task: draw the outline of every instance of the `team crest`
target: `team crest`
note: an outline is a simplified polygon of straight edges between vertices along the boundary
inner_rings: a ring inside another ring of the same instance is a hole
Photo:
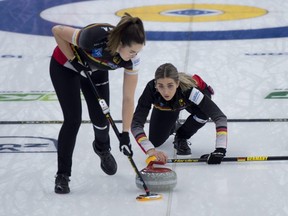
[[[179,101],[178,101],[180,106],[182,107],[186,105],[185,101],[183,99],[179,99]]]
[[[115,64],[119,64],[121,62],[121,58],[119,56],[115,56],[114,58],[113,56],[113,61]]]

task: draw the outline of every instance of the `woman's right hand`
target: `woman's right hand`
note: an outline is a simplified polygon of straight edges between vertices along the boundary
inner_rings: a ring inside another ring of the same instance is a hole
[[[166,155],[167,154],[161,151],[157,151],[156,149],[150,149],[147,151],[147,155],[149,156],[146,161],[147,161],[149,157],[150,160],[148,161],[159,161],[164,163],[165,164],[167,162],[168,156]]]

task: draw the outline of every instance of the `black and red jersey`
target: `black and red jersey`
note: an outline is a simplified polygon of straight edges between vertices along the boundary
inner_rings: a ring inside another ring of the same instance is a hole
[[[138,56],[135,57],[128,61],[124,61],[118,53],[115,55],[111,55],[110,51],[107,48],[108,36],[109,32],[115,27],[109,24],[92,24],[85,27],[73,35],[71,47],[80,56],[83,61],[87,62],[92,70],[114,70],[120,68],[124,68],[130,71],[137,71],[140,60]],[[53,56],[59,63],[69,68],[73,69],[67,59],[57,45],[54,51]]]
[[[211,100],[211,98],[201,92],[200,87],[196,88],[193,87],[183,92],[180,87],[178,87],[174,96],[170,101],[166,101],[157,90],[155,87],[155,81],[153,78],[146,86],[143,92],[138,101],[136,109],[134,113],[131,130],[136,140],[143,150],[151,147],[151,143],[147,148],[144,146],[145,140],[149,140],[148,139],[144,131],[144,125],[146,121],[152,106],[156,109],[169,112],[178,111],[185,109],[190,113],[193,113],[193,109],[198,108],[205,114],[215,122],[216,128],[216,147],[226,148],[227,142],[227,118],[217,105]],[[205,84],[205,88],[210,87]]]

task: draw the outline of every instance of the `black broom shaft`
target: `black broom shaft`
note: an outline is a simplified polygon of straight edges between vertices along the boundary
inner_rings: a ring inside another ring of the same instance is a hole
[[[142,183],[146,193],[148,194],[146,195],[150,195],[150,192],[144,180],[141,175],[141,174],[138,169],[132,157],[133,156],[128,156],[128,158],[134,170],[140,179]],[[117,127],[114,122],[112,117],[111,116],[109,111],[108,113],[104,114],[108,120],[114,131],[119,141],[120,141],[120,133]],[[94,93],[98,100],[99,102],[101,98],[100,95],[97,90],[88,72],[85,71],[85,75],[86,75],[90,83]]]

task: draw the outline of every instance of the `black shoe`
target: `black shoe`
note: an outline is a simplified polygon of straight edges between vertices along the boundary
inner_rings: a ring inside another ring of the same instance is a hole
[[[190,144],[187,140],[182,138],[177,138],[179,137],[175,136],[173,144],[174,144],[174,147],[177,151],[177,155],[191,155],[191,150],[189,146],[188,145]]]
[[[55,187],[54,189],[55,193],[62,194],[66,194],[70,192],[69,183],[70,179],[68,178],[70,177],[64,174],[59,174],[57,175],[56,176],[55,183]]]
[[[104,172],[108,175],[114,175],[117,171],[117,164],[113,156],[110,152],[110,150],[100,151],[96,148],[95,141],[93,143],[93,148],[96,154],[100,157],[101,161],[101,167]]]

